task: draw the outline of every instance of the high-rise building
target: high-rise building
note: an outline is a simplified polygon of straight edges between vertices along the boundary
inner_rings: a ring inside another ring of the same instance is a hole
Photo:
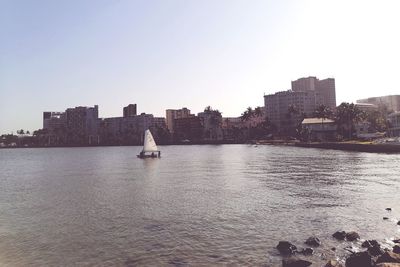
[[[202,112],[198,113],[198,116],[201,120],[204,129],[203,132],[203,136],[204,140],[212,140],[214,141],[223,139],[222,122],[222,117],[221,113],[217,110],[213,110],[211,108],[207,110],[207,109]]]
[[[93,107],[83,107],[81,106],[73,108],[68,108],[66,111],[66,115],[67,137],[68,143],[72,144],[81,145],[91,145],[99,143],[98,128],[98,106],[96,105]]]
[[[295,91],[287,90],[264,96],[265,108],[266,115],[269,120],[276,126],[278,130],[287,124],[289,124],[292,116],[295,116],[296,114],[291,114],[289,108],[293,107],[298,115],[303,113],[311,115],[315,110],[317,106],[316,103],[316,96],[314,91]]]
[[[181,118],[178,118],[174,120],[174,136],[175,140],[180,141],[189,140],[193,142],[195,142],[201,140],[203,136],[204,127],[201,118],[193,115],[193,116]]]
[[[65,112],[43,112],[43,129],[45,129],[49,131],[50,132],[54,132],[59,131],[65,128]]]
[[[386,96],[372,97],[370,98],[357,100],[356,103],[361,103],[372,104],[382,108],[382,107],[386,107],[389,113],[390,112],[396,112],[400,111],[400,95],[388,95]]]
[[[320,80],[315,77],[308,77],[306,78],[301,78],[292,82],[292,89],[275,93],[274,94],[264,95],[265,113],[269,120],[277,126],[278,130],[293,123],[293,117],[299,116],[299,114],[304,114],[307,116],[311,116],[312,114],[319,105],[324,105],[332,109],[336,108],[335,80],[331,78]]]
[[[318,78],[310,76],[311,77],[301,78],[292,82],[292,91],[296,92],[300,92],[313,91],[316,93],[316,106],[324,105],[332,109],[336,107],[335,81],[333,78],[328,78],[323,80],[319,80]]]
[[[170,109],[166,110],[166,124],[169,131],[172,135],[174,132],[174,121],[175,119],[186,118],[194,116],[194,115],[191,114],[190,110],[185,107],[181,109]]]
[[[106,144],[134,145],[142,144],[143,140],[143,134],[146,129],[150,129],[155,139],[159,137],[158,135],[160,131],[162,132],[166,131],[166,127],[165,118],[159,117],[155,117],[151,114],[141,113],[140,115],[124,117],[120,117],[106,118],[100,120],[99,130],[101,138],[101,143]]]
[[[332,78],[326,78],[328,79],[320,80],[316,80],[315,88],[317,99],[317,106],[322,105],[323,105],[331,109],[335,109],[336,107],[336,99],[335,84],[335,80]]]
[[[135,104],[129,104],[129,105],[123,108],[123,117],[129,117],[136,116],[137,114],[137,105]]]
[[[301,78],[291,82],[292,87],[291,87],[293,91],[302,91],[300,92],[309,91],[314,91],[316,88],[316,81],[319,80],[315,77],[309,76],[311,77]]]

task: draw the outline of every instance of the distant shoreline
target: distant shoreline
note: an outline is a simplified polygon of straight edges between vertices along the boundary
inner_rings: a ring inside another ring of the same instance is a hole
[[[354,142],[313,142],[309,143],[303,142],[298,142],[290,140],[261,140],[259,141],[253,140],[245,142],[221,141],[212,141],[214,142],[207,141],[199,142],[183,143],[179,143],[159,144],[162,146],[171,146],[175,145],[179,146],[198,145],[216,145],[237,144],[260,145],[265,145],[286,146],[308,148],[330,149],[335,150],[352,151],[357,152],[380,153],[400,153],[400,145],[392,144],[374,144],[369,142],[365,143],[353,141]],[[0,149],[7,149],[30,148],[63,148],[86,147],[108,147],[129,146],[140,147],[143,145],[66,145],[64,146],[26,146],[4,147],[0,147]]]
[[[296,143],[293,145],[299,147],[312,148],[331,149],[336,150],[353,151],[358,152],[381,153],[400,153],[400,145],[392,144],[378,144],[368,143],[346,142],[329,142],[325,143]]]
[[[123,147],[127,146],[140,147],[144,146],[141,144],[127,144],[109,145],[103,144],[105,145],[65,145],[43,146],[12,146],[0,147],[0,149],[8,149],[29,148],[65,148],[84,147]],[[184,143],[186,142],[172,143],[159,144],[157,145],[163,146],[167,146],[180,145],[184,146],[193,145],[214,145],[235,144],[251,144],[253,143],[246,142],[224,141],[201,141],[197,142],[192,142]]]

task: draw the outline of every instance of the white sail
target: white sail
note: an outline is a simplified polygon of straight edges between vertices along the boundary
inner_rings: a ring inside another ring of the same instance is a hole
[[[143,152],[157,152],[158,150],[157,146],[151,133],[150,130],[146,130],[144,136],[144,143]]]

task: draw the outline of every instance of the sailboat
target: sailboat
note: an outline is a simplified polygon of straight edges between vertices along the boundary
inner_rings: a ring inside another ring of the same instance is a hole
[[[153,137],[149,129],[147,129],[144,134],[144,143],[143,148],[139,155],[136,156],[139,158],[143,158],[141,159],[148,158],[159,158],[161,157],[161,153],[158,149]]]

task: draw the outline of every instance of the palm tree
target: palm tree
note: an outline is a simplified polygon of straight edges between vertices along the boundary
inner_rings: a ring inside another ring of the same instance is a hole
[[[332,110],[328,107],[322,104],[318,106],[314,112],[313,115],[318,118],[323,118],[323,119],[327,118],[331,118],[333,114]]]
[[[333,113],[330,108],[322,104],[315,109],[313,116],[317,118],[321,118],[322,119],[321,124],[322,128],[324,128],[324,119],[328,118],[332,118],[333,114]]]
[[[386,115],[380,110],[376,110],[372,111],[366,112],[366,119],[369,123],[372,130],[382,132],[386,131],[388,127],[388,124],[386,119]]]
[[[261,106],[260,108],[259,106],[255,108],[253,113],[255,117],[259,117],[263,116],[263,112]]]
[[[248,107],[241,115],[241,120],[244,121],[248,121],[254,116],[254,112],[252,108],[250,107]]]
[[[349,132],[349,137],[351,140],[352,134],[352,130],[354,126],[354,124],[362,120],[365,116],[364,112],[361,111],[357,106],[352,103],[351,104],[344,102],[338,106],[336,110],[335,119],[338,125],[346,125]],[[342,136],[343,134],[343,129],[342,131]]]
[[[208,114],[208,120],[210,127],[210,129],[208,129],[208,134],[205,134],[209,137],[213,139],[218,139],[218,133],[222,131],[221,129],[222,119],[222,113],[217,109],[212,109],[211,106],[207,106],[204,110],[204,113]]]
[[[303,113],[301,113],[297,107],[297,106],[291,104],[291,105],[288,106],[288,110],[286,114],[286,119],[287,117],[286,123],[286,127],[284,130],[286,133],[287,134],[292,136],[297,135],[297,131],[296,129],[298,126],[299,122],[301,122],[302,121]]]
[[[211,106],[207,106],[204,110],[204,112],[211,112],[212,110]]]

